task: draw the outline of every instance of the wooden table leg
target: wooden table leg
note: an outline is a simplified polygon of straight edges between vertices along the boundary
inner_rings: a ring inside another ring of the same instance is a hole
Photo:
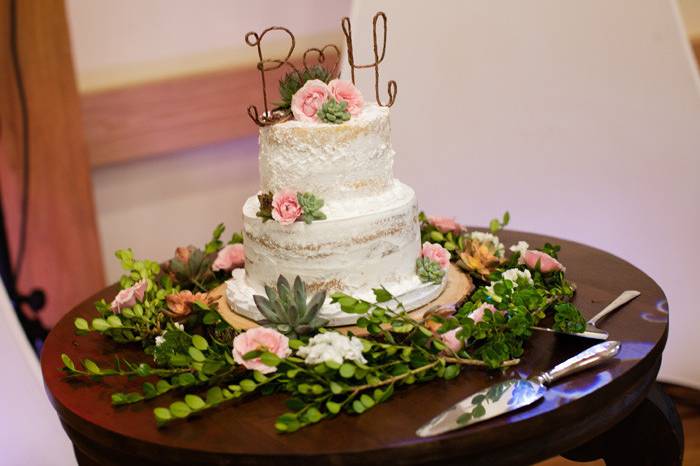
[[[677,411],[672,401],[655,382],[645,400],[626,418],[610,430],[587,443],[562,455],[566,458],[575,461],[590,461],[603,458],[607,466],[629,465],[646,466],[682,466],[684,445],[683,428]]]

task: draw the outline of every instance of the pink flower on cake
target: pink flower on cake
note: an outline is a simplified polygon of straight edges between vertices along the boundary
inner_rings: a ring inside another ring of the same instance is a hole
[[[426,218],[430,224],[443,233],[453,232],[454,233],[458,233],[462,230],[462,226],[456,222],[454,218],[449,217],[437,216],[430,216]]]
[[[364,99],[359,91],[352,82],[338,79],[335,79],[329,82],[328,87],[331,96],[338,102],[347,102],[347,110],[352,116],[356,116],[360,114],[364,106]]]
[[[560,262],[545,252],[534,250],[528,250],[522,257],[522,262],[535,271],[538,261],[541,273],[547,273],[555,271],[565,271],[566,269]]]
[[[493,313],[499,312],[502,313],[504,312],[496,309],[492,304],[488,303],[484,303],[469,314],[468,317],[472,319],[476,323],[483,321],[485,311],[488,310]]]
[[[138,302],[143,301],[148,284],[147,280],[143,279],[134,284],[130,287],[119,291],[119,292],[111,303],[110,308],[115,313],[120,313],[122,308],[128,308],[133,306]]]
[[[320,80],[314,79],[306,82],[293,96],[291,102],[291,110],[296,120],[313,122],[318,121],[317,112],[328,98],[330,94],[329,89],[327,84]]]
[[[463,341],[457,337],[457,333],[462,329],[459,327],[448,331],[440,335],[440,338],[443,343],[454,352],[461,350],[463,346]]]
[[[242,267],[245,262],[245,253],[243,244],[231,244],[227,245],[217,252],[217,256],[213,263],[212,268],[213,271],[231,271],[232,269]]]
[[[291,354],[289,346],[289,340],[287,337],[273,329],[261,327],[254,327],[239,335],[234,338],[232,354],[236,362],[251,370],[256,370],[264,374],[275,372],[277,368],[264,364],[259,357],[247,360],[245,360],[243,356],[251,351],[262,350],[276,354],[279,358],[285,358]]]
[[[441,245],[427,242],[424,242],[422,247],[421,256],[427,258],[432,261],[437,262],[444,271],[449,267],[450,259],[450,253],[444,248]]]
[[[298,201],[297,193],[291,190],[284,190],[274,194],[272,202],[272,218],[280,223],[280,224],[287,225],[294,223],[302,214],[302,209]]]

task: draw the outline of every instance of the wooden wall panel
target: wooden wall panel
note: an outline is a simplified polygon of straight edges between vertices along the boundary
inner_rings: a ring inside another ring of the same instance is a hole
[[[92,194],[90,165],[84,140],[79,97],[77,93],[63,0],[17,0],[19,60],[27,97],[30,138],[30,174],[29,212],[25,261],[18,283],[21,293],[36,287],[46,290],[47,304],[40,317],[45,324],[52,325],[70,308],[102,287],[104,279]],[[22,176],[21,114],[10,49],[10,0],[0,0],[0,116],[2,120],[0,131],[0,184],[12,259],[17,256]]]
[[[256,104],[262,109],[260,74],[254,66],[224,70],[86,94],[82,96],[82,104],[85,130],[92,166],[98,166],[127,161],[257,134],[258,128],[248,117],[246,110],[250,104]],[[287,69],[271,71],[266,75],[272,103],[278,99],[277,82]]]

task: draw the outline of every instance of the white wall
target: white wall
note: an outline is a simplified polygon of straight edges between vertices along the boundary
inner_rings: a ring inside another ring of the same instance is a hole
[[[79,88],[85,92],[162,78],[188,74],[258,61],[254,49],[244,44],[244,35],[250,31],[260,32],[269,26],[282,25],[292,29],[299,41],[297,47],[302,50],[310,37],[327,35],[328,31],[337,31],[341,17],[349,13],[349,0],[326,1],[320,0],[271,1],[240,0],[67,0],[67,10]],[[269,35],[269,43],[275,42],[274,35]]]
[[[511,210],[513,228],[550,234],[594,245],[623,257],[651,275],[668,294],[671,313],[670,336],[662,369],[664,379],[700,386],[700,367],[697,363],[699,320],[694,274],[700,255],[697,245],[700,234],[700,100],[696,70],[671,3],[663,0],[514,1],[441,1],[435,9],[420,1],[357,1],[354,15],[368,19],[376,10],[384,10],[390,19],[388,50],[382,77],[399,81],[397,104],[391,109],[397,175],[416,189],[422,208],[434,213],[451,214],[470,224],[483,224],[505,210]],[[369,36],[360,36],[360,24],[355,24],[359,43],[369,43]]]
[[[397,79],[400,93],[392,113],[397,175],[416,189],[422,207],[430,212],[456,215],[467,224],[482,224],[508,208],[513,215],[513,228],[536,231],[578,240],[616,253],[648,272],[666,290],[671,306],[671,333],[662,370],[663,378],[700,386],[700,368],[695,362],[700,316],[694,309],[694,266],[700,258],[696,245],[700,230],[698,214],[700,160],[700,101],[687,46],[667,0],[509,1],[492,2],[487,0],[427,2],[405,1],[358,2],[366,22],[353,24],[358,39],[375,10],[384,9],[389,15],[389,46],[382,77]],[[92,89],[217,66],[230,51],[233,56],[244,32],[278,22],[312,34],[337,27],[339,18],[347,13],[348,2],[260,2],[133,0],[122,1],[68,0],[77,66],[83,89]],[[165,260],[179,244],[205,242],[211,228],[220,221],[240,229],[239,209],[244,199],[258,189],[255,139],[197,149],[166,157],[96,170],[93,180],[109,280],[119,276],[112,250],[130,246],[140,255]]]

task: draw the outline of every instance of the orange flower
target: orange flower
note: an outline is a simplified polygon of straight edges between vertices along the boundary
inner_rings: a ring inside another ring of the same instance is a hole
[[[193,310],[193,303],[196,301],[209,305],[211,302],[211,298],[208,294],[202,293],[193,293],[188,290],[183,290],[178,293],[169,295],[166,298],[167,310],[162,310],[165,314],[176,320],[180,320],[186,318]]]
[[[462,267],[483,277],[490,275],[502,262],[502,256],[500,243],[485,238],[470,236],[466,238],[464,251],[459,253]]]

